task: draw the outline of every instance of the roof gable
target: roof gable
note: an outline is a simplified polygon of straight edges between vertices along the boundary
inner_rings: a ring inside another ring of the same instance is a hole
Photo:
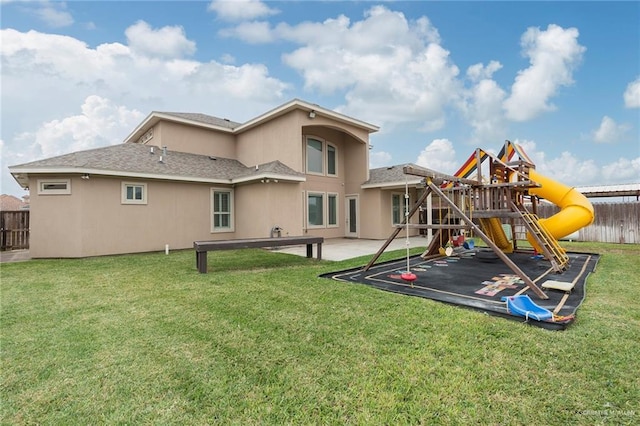
[[[227,133],[237,134],[263,124],[297,109],[309,113],[313,112],[317,115],[324,116],[338,122],[360,128],[370,133],[377,132],[379,127],[365,122],[299,99],[294,99],[244,123],[239,123],[226,119],[198,113],[165,112],[153,111],[125,138],[124,142],[138,142],[146,132],[162,120],[171,121],[193,126],[202,127]]]
[[[412,163],[407,164],[395,165],[372,169],[370,170],[370,174],[369,180],[362,184],[362,188],[400,187],[405,185],[407,183],[413,185],[418,184],[422,179],[418,177],[404,174],[403,170],[405,166],[410,166],[416,169],[427,170]]]

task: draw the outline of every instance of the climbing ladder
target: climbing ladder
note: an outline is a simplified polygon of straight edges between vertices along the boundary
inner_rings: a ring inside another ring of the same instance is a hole
[[[534,239],[542,249],[545,256],[550,262],[555,272],[559,273],[566,269],[569,262],[569,258],[558,242],[549,232],[540,221],[537,215],[528,212],[524,206],[513,203],[514,208],[519,212],[525,226]]]

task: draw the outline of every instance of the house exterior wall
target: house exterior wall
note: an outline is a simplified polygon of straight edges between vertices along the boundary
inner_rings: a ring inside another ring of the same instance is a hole
[[[42,195],[32,192],[31,255],[35,257],[79,257],[164,250],[166,243],[172,249],[192,248],[193,241],[269,237],[274,226],[280,227],[282,236],[310,235],[331,238],[345,237],[346,231],[346,196],[358,196],[358,238],[386,239],[394,228],[391,222],[391,191],[376,189],[363,190],[360,185],[369,179],[369,131],[319,115],[312,120],[304,110],[293,110],[235,135],[163,120],[155,125],[152,139],[147,143],[177,151],[235,159],[250,167],[277,160],[298,172],[306,173],[306,136],[315,136],[337,147],[337,172],[335,176],[306,174],[306,182],[254,182],[235,185],[233,189],[233,209],[234,230],[230,232],[212,232],[211,184],[154,180],[140,180],[92,175],[89,180],[71,176],[71,195]],[[311,193],[323,194],[326,206],[328,194],[335,194],[337,202],[337,224],[328,226],[326,207],[323,226],[307,226],[307,196]],[[147,203],[142,205],[121,204],[122,181],[146,183]],[[37,179],[32,177],[31,188],[37,188]],[[412,229],[413,236],[420,232]]]
[[[396,189],[368,189],[363,191],[362,201],[362,205],[366,206],[366,211],[361,212],[361,238],[376,239],[387,239],[395,229],[395,227],[392,222],[392,194],[399,194],[404,196],[405,188],[398,188]],[[410,201],[409,210],[411,210],[417,200],[418,195],[415,188],[409,188]],[[419,215],[415,213],[410,220],[410,224],[419,224]],[[419,229],[409,229],[409,236],[419,235]],[[397,237],[402,237],[406,236],[404,229]]]
[[[235,158],[236,154],[235,136],[230,133],[219,132],[214,130],[190,126],[184,124],[166,121],[160,121],[153,127],[154,137],[147,143],[162,147],[166,145],[169,150],[226,158]]]
[[[71,179],[71,195],[39,195],[37,189],[39,179],[57,178],[61,176],[49,175],[42,175],[29,178],[31,207],[30,228],[30,241],[29,246],[30,256],[34,258],[47,257],[76,257],[81,253],[82,243],[81,231],[78,227],[83,215],[82,206],[82,186],[80,177]]]
[[[235,233],[211,233],[211,184],[201,184],[110,178],[92,176],[88,181],[76,177],[71,179],[71,195],[44,195],[32,194],[33,210],[31,229],[30,253],[32,257],[79,257],[164,250],[165,244],[169,244],[170,249],[191,248],[196,240],[228,239],[235,238]],[[143,183],[147,185],[147,205],[121,204],[122,181]],[[35,178],[31,188],[37,188]]]
[[[256,165],[278,160],[294,170],[302,172],[302,126],[306,117],[298,111],[293,111],[238,134],[236,140],[237,152],[237,160],[250,167]]]
[[[236,233],[236,238],[255,238],[270,237],[272,228],[276,226],[282,228],[281,236],[303,236],[301,211],[302,205],[302,192],[300,183],[273,182],[265,183],[257,183],[238,186],[234,189],[234,194]]]

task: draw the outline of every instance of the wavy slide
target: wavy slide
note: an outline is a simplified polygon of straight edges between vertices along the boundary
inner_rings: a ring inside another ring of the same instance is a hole
[[[594,219],[594,210],[592,205],[586,197],[574,188],[565,185],[557,182],[538,173],[534,170],[529,170],[529,178],[533,181],[541,185],[541,187],[531,189],[529,193],[545,199],[558,206],[561,210],[556,214],[548,218],[539,220],[556,240],[568,235],[592,223]],[[527,239],[539,252],[540,248],[528,234]]]
[[[507,253],[511,253],[513,250],[513,246],[505,232],[501,222],[497,217],[485,219],[483,217],[480,221],[482,228],[485,233],[503,252]]]

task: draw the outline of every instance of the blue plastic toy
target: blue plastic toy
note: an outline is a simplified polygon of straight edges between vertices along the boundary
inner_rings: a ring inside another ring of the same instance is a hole
[[[553,313],[546,309],[535,304],[528,295],[519,295],[515,296],[510,296],[502,297],[501,300],[506,301],[508,312],[524,317],[528,320],[529,318],[539,321],[549,320],[553,318]]]

